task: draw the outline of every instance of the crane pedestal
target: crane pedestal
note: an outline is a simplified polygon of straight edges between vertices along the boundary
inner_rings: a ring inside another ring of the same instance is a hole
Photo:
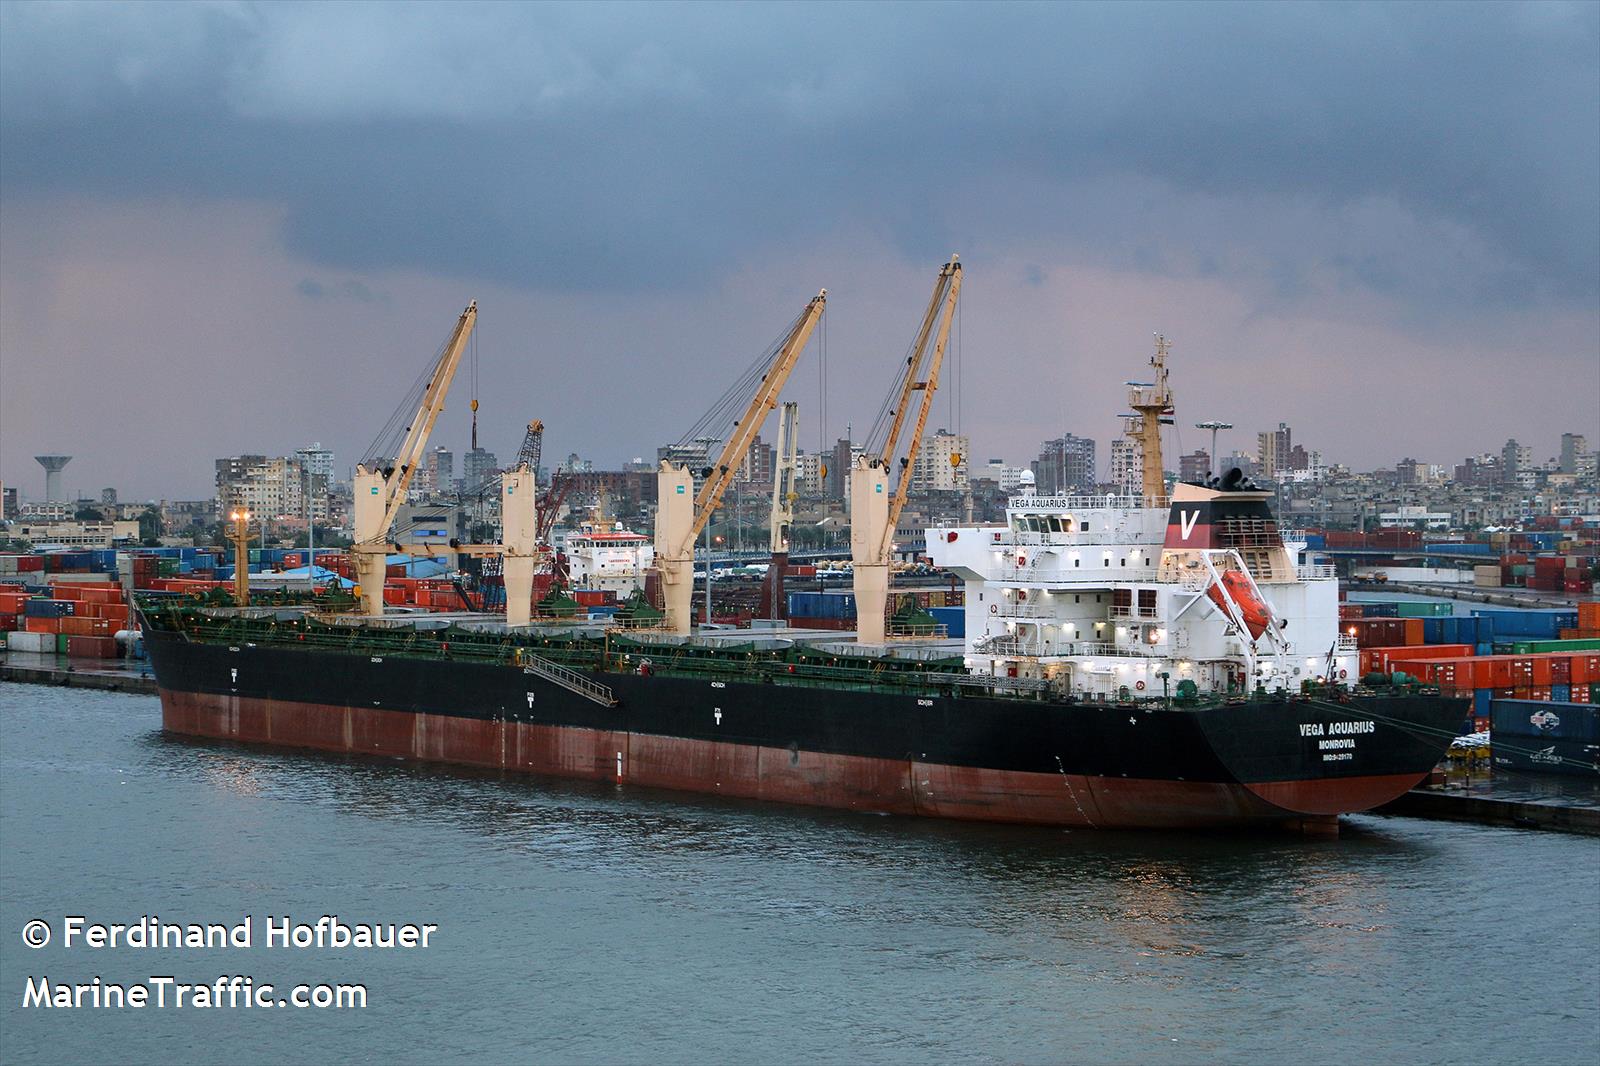
[[[660,574],[665,614],[664,626],[669,632],[687,636],[691,630],[691,603],[693,588],[693,549],[694,497],[692,476],[688,468],[663,461],[658,471],[658,506],[655,528],[655,564]]]
[[[383,594],[386,575],[388,551],[386,545],[379,545],[375,548],[356,545],[350,549],[353,579],[359,588],[361,605],[363,614],[376,616],[383,613]]]
[[[534,571],[537,563],[536,539],[537,519],[535,472],[524,464],[502,476],[502,522],[503,572],[506,600],[506,623],[510,626],[525,626],[531,623],[531,598]]]
[[[853,581],[857,618],[857,642],[863,644],[883,644],[886,639],[886,616],[888,579],[888,558],[885,550],[889,503],[886,468],[874,459],[860,457],[851,468],[851,538]]]

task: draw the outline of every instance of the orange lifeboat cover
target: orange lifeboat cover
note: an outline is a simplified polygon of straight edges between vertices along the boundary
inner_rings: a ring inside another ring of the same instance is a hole
[[[1259,638],[1266,629],[1270,620],[1269,609],[1253,587],[1245,574],[1235,569],[1221,573],[1221,585],[1214,583],[1208,590],[1207,596],[1226,612],[1226,600],[1221,586],[1225,586],[1228,594],[1239,607],[1253,640]]]

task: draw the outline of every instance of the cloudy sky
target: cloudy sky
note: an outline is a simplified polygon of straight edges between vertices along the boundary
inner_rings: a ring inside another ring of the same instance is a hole
[[[826,425],[819,424],[819,350],[808,351],[792,383],[807,447],[870,423],[946,255],[959,251],[965,268],[956,374],[935,419],[972,434],[974,455],[1023,462],[1063,429],[1100,438],[1103,463],[1129,377],[1140,377],[1156,330],[1171,338],[1182,450],[1204,443],[1192,422],[1217,417],[1238,424],[1224,448],[1282,421],[1331,460],[1369,467],[1409,456],[1446,463],[1517,437],[1545,458],[1569,428],[1600,439],[1600,7],[1594,4],[900,5],[45,4],[0,2],[0,479],[41,495],[37,452],[69,452],[68,488],[120,487],[128,497],[209,495],[212,457],[326,443],[345,467],[372,438],[470,298],[481,305],[476,355],[481,439],[508,454],[531,416],[548,423],[547,455],[576,451],[610,466],[677,438],[822,286],[828,288]],[[458,379],[435,440],[465,450],[471,373]]]

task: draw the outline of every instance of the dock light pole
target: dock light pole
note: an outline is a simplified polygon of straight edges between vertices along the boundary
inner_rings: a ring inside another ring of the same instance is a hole
[[[1196,428],[1211,430],[1211,452],[1210,457],[1211,471],[1214,475],[1218,473],[1217,436],[1219,430],[1225,430],[1235,428],[1232,424],[1219,421],[1210,420],[1194,424]]]
[[[238,607],[248,607],[249,601],[248,557],[249,530],[248,524],[252,514],[249,510],[241,506],[234,509],[229,516],[232,523],[230,534],[235,551],[234,598]]]
[[[306,491],[305,495],[308,539],[307,560],[308,589],[314,596],[315,590],[315,579],[314,575],[315,563],[314,520],[315,511],[313,497],[313,479],[308,462],[303,462],[306,476]]]

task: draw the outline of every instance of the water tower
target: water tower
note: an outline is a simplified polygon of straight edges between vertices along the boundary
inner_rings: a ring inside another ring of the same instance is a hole
[[[43,467],[46,473],[46,502],[56,502],[64,499],[61,490],[61,481],[60,472],[71,460],[72,456],[50,455],[35,456],[37,462]]]

